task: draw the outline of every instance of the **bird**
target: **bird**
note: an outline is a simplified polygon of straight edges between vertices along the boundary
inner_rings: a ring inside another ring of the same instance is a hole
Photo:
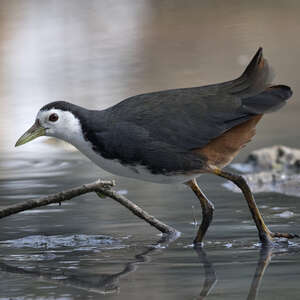
[[[57,101],[46,104],[38,112],[34,125],[19,138],[15,146],[20,146],[40,136],[49,136],[63,140],[71,144],[98,166],[113,174],[156,183],[169,184],[187,184],[199,199],[202,210],[202,220],[194,240],[194,245],[202,245],[207,230],[213,220],[214,204],[204,195],[197,182],[197,178],[204,173],[217,175],[232,182],[240,188],[246,200],[257,229],[259,238],[262,244],[267,245],[273,244],[275,238],[293,238],[298,236],[294,234],[273,232],[267,227],[259,210],[249,186],[243,176],[223,170],[255,135],[255,127],[265,113],[273,112],[284,106],[292,95],[291,87],[284,85],[272,85],[274,73],[268,62],[263,56],[263,49],[260,47],[242,74],[238,78],[220,83],[188,88],[180,88],[147,93],[133,96],[103,110],[91,110],[63,101]]]

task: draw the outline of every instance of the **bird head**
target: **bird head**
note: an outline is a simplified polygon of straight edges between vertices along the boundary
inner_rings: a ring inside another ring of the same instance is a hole
[[[35,123],[19,138],[15,145],[16,147],[24,144],[37,138],[41,136],[50,136],[62,139],[70,142],[73,136],[77,134],[81,133],[81,128],[79,120],[76,113],[79,107],[67,102],[59,101],[57,102],[53,102],[46,105],[40,109],[36,117]],[[82,107],[81,110],[85,110]]]

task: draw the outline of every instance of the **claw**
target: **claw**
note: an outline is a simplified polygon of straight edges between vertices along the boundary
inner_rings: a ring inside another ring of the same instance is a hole
[[[299,238],[300,236],[296,234],[287,233],[283,233],[275,232],[276,233],[271,233],[271,235],[272,237],[283,238],[291,239],[295,238]]]

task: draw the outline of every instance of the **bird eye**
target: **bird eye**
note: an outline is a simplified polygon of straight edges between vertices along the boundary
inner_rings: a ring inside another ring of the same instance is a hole
[[[54,122],[56,122],[58,119],[59,118],[57,114],[56,113],[52,113],[49,117],[49,121]]]

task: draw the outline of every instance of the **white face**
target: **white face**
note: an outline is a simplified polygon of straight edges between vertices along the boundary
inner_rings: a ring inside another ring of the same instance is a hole
[[[69,111],[65,111],[58,109],[50,109],[52,110],[39,111],[36,118],[40,121],[40,125],[46,129],[46,136],[52,136],[66,141],[72,143],[75,138],[82,135],[82,131],[79,120]]]

